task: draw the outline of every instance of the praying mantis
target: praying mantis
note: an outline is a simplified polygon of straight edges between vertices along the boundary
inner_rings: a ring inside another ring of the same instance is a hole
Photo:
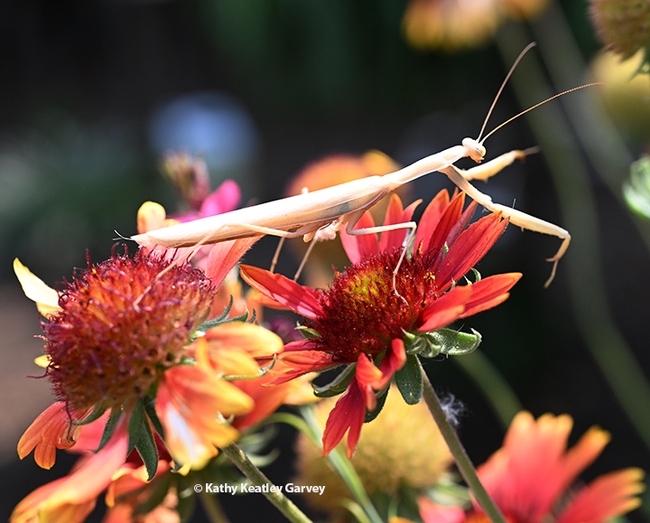
[[[535,44],[530,44],[521,53],[511,68],[493,102],[477,139],[464,138],[460,144],[431,155],[392,173],[360,179],[319,190],[268,202],[201,219],[151,231],[130,237],[142,246],[163,246],[169,248],[189,247],[254,236],[271,235],[283,238],[303,237],[306,242],[333,239],[338,231],[345,229],[348,234],[356,235],[376,233],[400,229],[410,229],[406,244],[412,238],[417,226],[415,222],[411,222],[360,229],[353,229],[363,214],[385,196],[403,185],[432,172],[442,172],[461,190],[489,211],[502,213],[513,224],[525,229],[558,237],[562,242],[556,254],[546,260],[553,263],[551,275],[545,284],[546,288],[554,279],[558,262],[568,249],[571,239],[569,232],[561,227],[518,210],[493,202],[490,196],[477,189],[470,181],[475,179],[486,180],[519,159],[524,159],[532,150],[513,150],[481,164],[487,152],[483,142],[492,134],[514,119],[557,97],[594,84],[588,84],[564,91],[533,106],[506,121],[481,138],[489,117],[507,81],[522,57]],[[458,169],[454,164],[465,156],[480,164],[467,170]],[[406,248],[395,270],[397,272]]]

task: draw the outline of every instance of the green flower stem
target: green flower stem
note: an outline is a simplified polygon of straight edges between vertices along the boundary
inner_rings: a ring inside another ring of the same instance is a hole
[[[544,153],[551,174],[556,184],[563,217],[563,225],[575,234],[563,265],[568,274],[567,283],[575,310],[577,326],[588,348],[615,396],[643,441],[650,449],[650,386],[634,354],[617,325],[607,302],[603,271],[599,259],[600,245],[598,229],[598,215],[587,166],[558,104],[550,103],[541,110],[528,113],[527,117],[537,142]],[[547,85],[543,67],[534,54],[520,63],[521,70],[511,78],[511,85],[522,107],[534,104],[531,86],[540,89]],[[555,5],[537,24],[536,36],[545,37],[541,47],[553,49],[552,53],[544,52],[548,59],[558,51],[564,57],[575,53],[555,49],[553,42],[558,42],[565,26]],[[505,62],[512,62],[515,49],[521,49],[532,39],[522,25],[513,23],[505,25],[497,35],[496,42]],[[618,151],[616,157],[625,157],[624,151],[609,146],[610,142],[598,145],[606,155],[612,150]],[[600,129],[600,125],[577,120],[573,128]],[[575,93],[567,106],[577,102],[581,97]],[[549,71],[560,71],[560,64],[553,63]],[[564,37],[562,41],[566,43],[572,39]]]
[[[334,448],[326,458],[346,485],[359,505],[364,511],[368,519],[374,523],[378,523],[382,522],[382,518],[377,512],[368,495],[361,480],[358,475],[352,463],[342,451],[340,448]],[[322,430],[319,423],[316,418],[313,405],[300,408],[300,412],[304,419],[309,431],[308,435],[319,448],[322,448]]]
[[[222,449],[222,451],[256,487],[266,485],[273,486],[273,484],[250,460],[247,455],[243,452],[239,446],[234,443]],[[290,500],[278,490],[263,493],[267,499],[290,521],[294,523],[312,523],[310,519]]]
[[[217,497],[217,496],[203,492],[198,496],[204,511],[211,523],[230,523],[228,518],[222,508]]]
[[[424,383],[423,397],[448,446],[455,460],[458,469],[480,506],[493,523],[506,523],[505,519],[479,480],[475,468],[461,443],[455,430],[448,421],[433,387],[420,362],[420,367]]]

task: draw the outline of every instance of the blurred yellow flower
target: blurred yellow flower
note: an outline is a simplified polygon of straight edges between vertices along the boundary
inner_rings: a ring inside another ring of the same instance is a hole
[[[452,462],[452,457],[424,402],[412,406],[406,405],[394,384],[383,409],[374,421],[364,426],[352,462],[368,494],[379,493],[395,496],[403,486],[420,489],[432,487],[445,475]],[[306,485],[327,485],[323,494],[306,494],[308,501],[316,508],[330,512],[341,509],[340,499],[351,497],[340,478],[330,469],[319,448],[302,433],[296,442],[298,476],[295,483]],[[322,427],[325,421],[337,398],[332,398],[317,404],[316,415]],[[338,447],[344,452],[342,443]]]
[[[539,14],[548,3],[548,0],[411,0],[404,15],[403,28],[407,39],[412,46],[421,49],[441,49],[452,52],[467,48],[480,46],[492,37],[501,23],[508,18],[520,19],[531,18]]]

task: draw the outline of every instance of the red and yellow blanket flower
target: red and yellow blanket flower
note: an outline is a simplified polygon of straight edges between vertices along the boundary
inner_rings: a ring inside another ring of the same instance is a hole
[[[590,428],[572,448],[568,448],[568,439],[574,422],[569,415],[554,416],[547,413],[536,420],[527,412],[520,412],[513,420],[501,448],[477,471],[482,483],[509,523],[603,523],[637,508],[641,502],[637,495],[644,490],[642,470],[630,468],[602,475],[580,489],[571,488],[580,473],[596,459],[610,440],[609,433],[597,427]],[[425,523],[488,523],[489,520],[476,503],[468,512],[458,507],[441,506],[423,496],[419,501],[421,517]]]
[[[307,319],[303,331],[308,335],[306,339],[286,344],[280,359],[286,367],[275,383],[285,382],[310,372],[317,372],[343,365],[351,365],[330,391],[345,392],[330,413],[323,436],[323,452],[328,454],[348,432],[347,446],[350,456],[354,452],[367,411],[373,412],[393,377],[415,354],[432,355],[441,352],[438,342],[431,334],[458,319],[467,317],[500,304],[509,296],[508,291],[521,278],[519,273],[501,274],[481,279],[471,284],[459,285],[465,275],[488,251],[504,231],[507,223],[499,214],[491,214],[469,225],[477,204],[473,203],[464,210],[464,195],[460,194],[451,199],[447,191],[441,191],[427,207],[419,223],[410,255],[403,258],[397,271],[407,231],[402,229],[385,232],[381,235],[341,235],[344,247],[353,264],[345,272],[336,274],[330,287],[324,290],[305,287],[281,275],[243,264],[240,269],[243,279],[264,295]],[[416,203],[404,209],[398,196],[392,196],[384,225],[410,222]],[[366,228],[375,226],[371,214],[365,213],[356,228]]]
[[[48,469],[54,464],[56,449],[74,450],[79,429],[106,413],[110,413],[98,452],[70,474],[68,478],[37,489],[17,506],[12,516],[12,523],[40,520],[73,522],[82,520],[85,509],[110,482],[111,477],[125,461],[128,451],[134,449],[142,457],[150,477],[154,477],[158,460],[156,440],[160,437],[175,463],[186,468],[201,468],[217,453],[217,449],[238,439],[238,432],[229,421],[234,416],[246,414],[254,409],[253,399],[226,378],[232,374],[240,378],[260,376],[261,372],[255,357],[262,355],[267,358],[283,349],[280,338],[259,326],[238,322],[201,326],[210,316],[218,284],[251,244],[247,241],[223,244],[207,257],[208,274],[164,253],[141,250],[133,257],[115,254],[100,264],[88,264],[88,268],[78,273],[57,292],[49,288],[16,259],[14,268],[27,296],[35,300],[47,319],[42,320],[45,376],[51,383],[57,402],[34,421],[19,442],[18,451],[21,459],[34,450],[37,463]],[[218,342],[222,354],[229,353],[230,357],[217,360],[210,356]],[[102,460],[101,471],[84,474],[86,470],[94,471],[96,460]],[[73,490],[66,487],[71,484],[85,486]]]

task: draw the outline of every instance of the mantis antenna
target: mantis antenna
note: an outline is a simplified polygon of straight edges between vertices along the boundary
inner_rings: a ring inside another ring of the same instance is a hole
[[[504,122],[500,124],[487,134],[479,143],[483,143],[487,138],[506,125],[516,119],[550,101],[567,94],[586,88],[604,84],[604,82],[592,82],[569,89],[556,94],[544,100],[539,102],[515,115]]]
[[[482,141],[481,138],[491,115],[508,81],[516,68],[518,64],[528,51],[537,45],[536,42],[530,42],[520,53],[508,72],[499,89],[488,111],[476,141],[482,144],[486,137]]]

